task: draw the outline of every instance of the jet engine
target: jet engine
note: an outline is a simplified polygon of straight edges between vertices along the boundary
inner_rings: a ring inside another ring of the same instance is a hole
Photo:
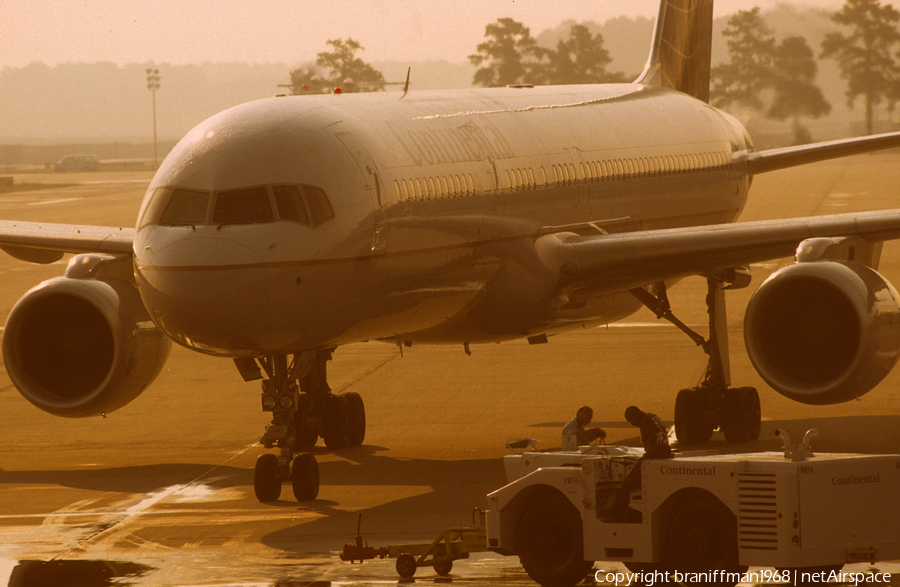
[[[13,383],[26,399],[44,411],[63,417],[84,417],[108,413],[124,406],[140,394],[160,373],[172,344],[151,322],[133,285],[116,279],[104,280],[58,277],[44,282],[27,292],[11,310],[3,333],[2,350],[6,370]]]
[[[745,344],[751,361],[762,378],[779,393],[800,403],[820,405],[845,402],[868,392],[890,372],[897,360],[900,349],[900,308],[897,291],[877,272],[862,264],[850,261],[821,260],[795,263],[773,273],[756,291],[747,306],[744,325]]]

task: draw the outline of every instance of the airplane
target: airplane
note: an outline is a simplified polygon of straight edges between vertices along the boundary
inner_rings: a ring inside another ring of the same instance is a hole
[[[900,132],[759,151],[740,122],[709,104],[712,0],[661,0],[648,65],[635,83],[538,87],[525,84],[492,89],[273,97],[230,108],[197,125],[166,157],[149,185],[134,228],[0,222],[0,249],[21,260],[48,264],[74,253],[63,276],[45,281],[26,293],[10,312],[1,345],[7,374],[25,399],[55,416],[84,417],[109,413],[136,398],[160,372],[173,342],[207,355],[231,358],[245,381],[262,380],[261,407],[273,416],[260,442],[276,452],[260,455],[254,471],[254,490],[259,501],[277,500],[286,481],[299,501],[317,497],[319,484],[316,460],[306,450],[322,438],[329,449],[360,445],[366,436],[365,406],[358,393],[331,394],[326,366],[336,348],[361,341],[464,346],[524,339],[536,345],[569,330],[608,324],[647,307],[684,330],[710,356],[703,384],[677,392],[673,416],[679,444],[708,441],[716,428],[734,443],[759,437],[761,412],[757,389],[731,386],[724,291],[749,285],[749,264],[792,256],[796,261],[776,271],[756,290],[745,312],[745,344],[752,364],[772,389],[803,404],[840,404],[870,391],[893,368],[900,352],[900,296],[877,269],[883,241],[900,238],[900,210],[738,223],[754,175],[798,165],[900,145]],[[673,316],[666,291],[681,279],[697,275],[707,278],[710,333],[705,338]]]

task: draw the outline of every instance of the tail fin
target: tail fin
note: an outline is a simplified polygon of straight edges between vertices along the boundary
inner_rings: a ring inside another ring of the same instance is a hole
[[[709,102],[712,31],[713,0],[661,0],[650,56],[642,74],[635,83],[667,87],[693,96],[705,102]]]

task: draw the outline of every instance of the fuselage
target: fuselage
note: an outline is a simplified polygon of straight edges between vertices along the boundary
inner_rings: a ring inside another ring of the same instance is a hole
[[[671,90],[632,84],[412,93],[399,100],[396,94],[277,97],[234,107],[200,124],[175,147],[152,180],[138,222],[133,251],[140,294],[154,322],[175,341],[205,353],[229,356],[252,356],[334,346],[365,340],[459,343],[495,342],[617,320],[634,312],[640,305],[628,292],[609,292],[573,303],[558,299],[555,276],[547,273],[536,254],[535,239],[552,232],[611,233],[734,222],[745,204],[750,181],[745,171],[732,164],[734,154],[752,148],[741,124],[701,101]]]

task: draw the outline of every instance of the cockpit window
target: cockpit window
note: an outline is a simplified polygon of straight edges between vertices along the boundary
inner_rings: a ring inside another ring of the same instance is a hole
[[[209,193],[182,189],[174,189],[172,194],[158,222],[161,225],[181,226],[202,224],[206,217]]]
[[[167,187],[155,188],[154,192],[146,197],[139,215],[139,228],[154,223],[169,226],[193,226],[207,224],[217,225],[266,223],[278,220],[293,222],[314,228],[334,218],[335,212],[325,192],[320,188],[293,184],[250,187],[213,193],[212,213],[209,219],[210,193],[195,190]]]
[[[302,199],[299,186],[291,185],[285,186],[273,186],[273,191],[279,215],[282,220],[294,221],[306,225],[310,224],[309,217]]]
[[[334,211],[324,191],[318,188],[308,186],[304,186],[303,190],[308,207],[313,226],[317,226],[334,217]]]
[[[250,188],[217,193],[212,222],[216,224],[236,224],[270,222],[274,221],[274,216],[266,187]]]

